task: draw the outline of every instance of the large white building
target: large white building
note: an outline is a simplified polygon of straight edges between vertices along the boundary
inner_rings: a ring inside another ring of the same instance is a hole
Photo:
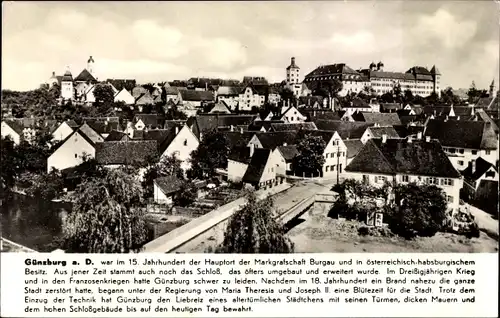
[[[326,89],[332,80],[337,80],[341,81],[343,85],[342,89],[337,95],[344,96],[351,93],[358,93],[366,89],[372,89],[377,95],[381,95],[392,92],[395,86],[400,86],[402,93],[409,89],[415,96],[418,95],[424,97],[428,96],[434,92],[440,96],[440,79],[441,75],[436,66],[433,66],[430,71],[426,68],[421,66],[415,66],[404,72],[390,72],[384,71],[384,64],[380,62],[376,64],[372,62],[368,69],[361,69],[357,71],[351,68],[344,63],[325,65],[320,66],[305,76],[304,82],[313,86],[322,83]]]

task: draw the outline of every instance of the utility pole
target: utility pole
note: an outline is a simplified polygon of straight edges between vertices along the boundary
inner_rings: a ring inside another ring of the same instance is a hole
[[[340,146],[337,144],[337,185],[339,185],[339,161],[340,153],[339,149],[340,151]],[[338,141],[336,141],[337,142],[338,144]]]

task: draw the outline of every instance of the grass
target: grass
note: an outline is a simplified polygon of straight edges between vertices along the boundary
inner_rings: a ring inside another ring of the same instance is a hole
[[[454,253],[489,252],[493,253],[498,251],[498,241],[493,239],[482,231],[480,237],[469,239],[463,236],[449,233],[438,233],[432,237],[420,237],[410,240],[406,240],[400,237],[364,236],[359,235],[357,230],[361,223],[356,221],[342,221],[329,218],[325,215],[320,214],[312,209],[301,217],[305,220],[289,231],[288,235],[295,244],[296,253],[349,252],[407,253],[415,252],[420,253],[445,253],[449,252]]]

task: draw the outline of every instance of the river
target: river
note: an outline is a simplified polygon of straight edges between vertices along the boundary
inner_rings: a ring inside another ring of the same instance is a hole
[[[12,198],[4,200],[1,207],[0,232],[2,237],[22,245],[39,252],[51,252],[56,249],[61,248],[61,241],[62,233],[61,220],[62,216],[70,210],[70,205],[66,203],[45,202],[18,194],[14,194]]]

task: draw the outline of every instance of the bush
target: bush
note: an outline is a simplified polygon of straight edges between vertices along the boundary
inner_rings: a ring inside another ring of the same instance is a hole
[[[366,226],[360,226],[362,227],[358,228],[358,234],[362,236],[366,236],[366,235],[370,234],[370,229]]]

